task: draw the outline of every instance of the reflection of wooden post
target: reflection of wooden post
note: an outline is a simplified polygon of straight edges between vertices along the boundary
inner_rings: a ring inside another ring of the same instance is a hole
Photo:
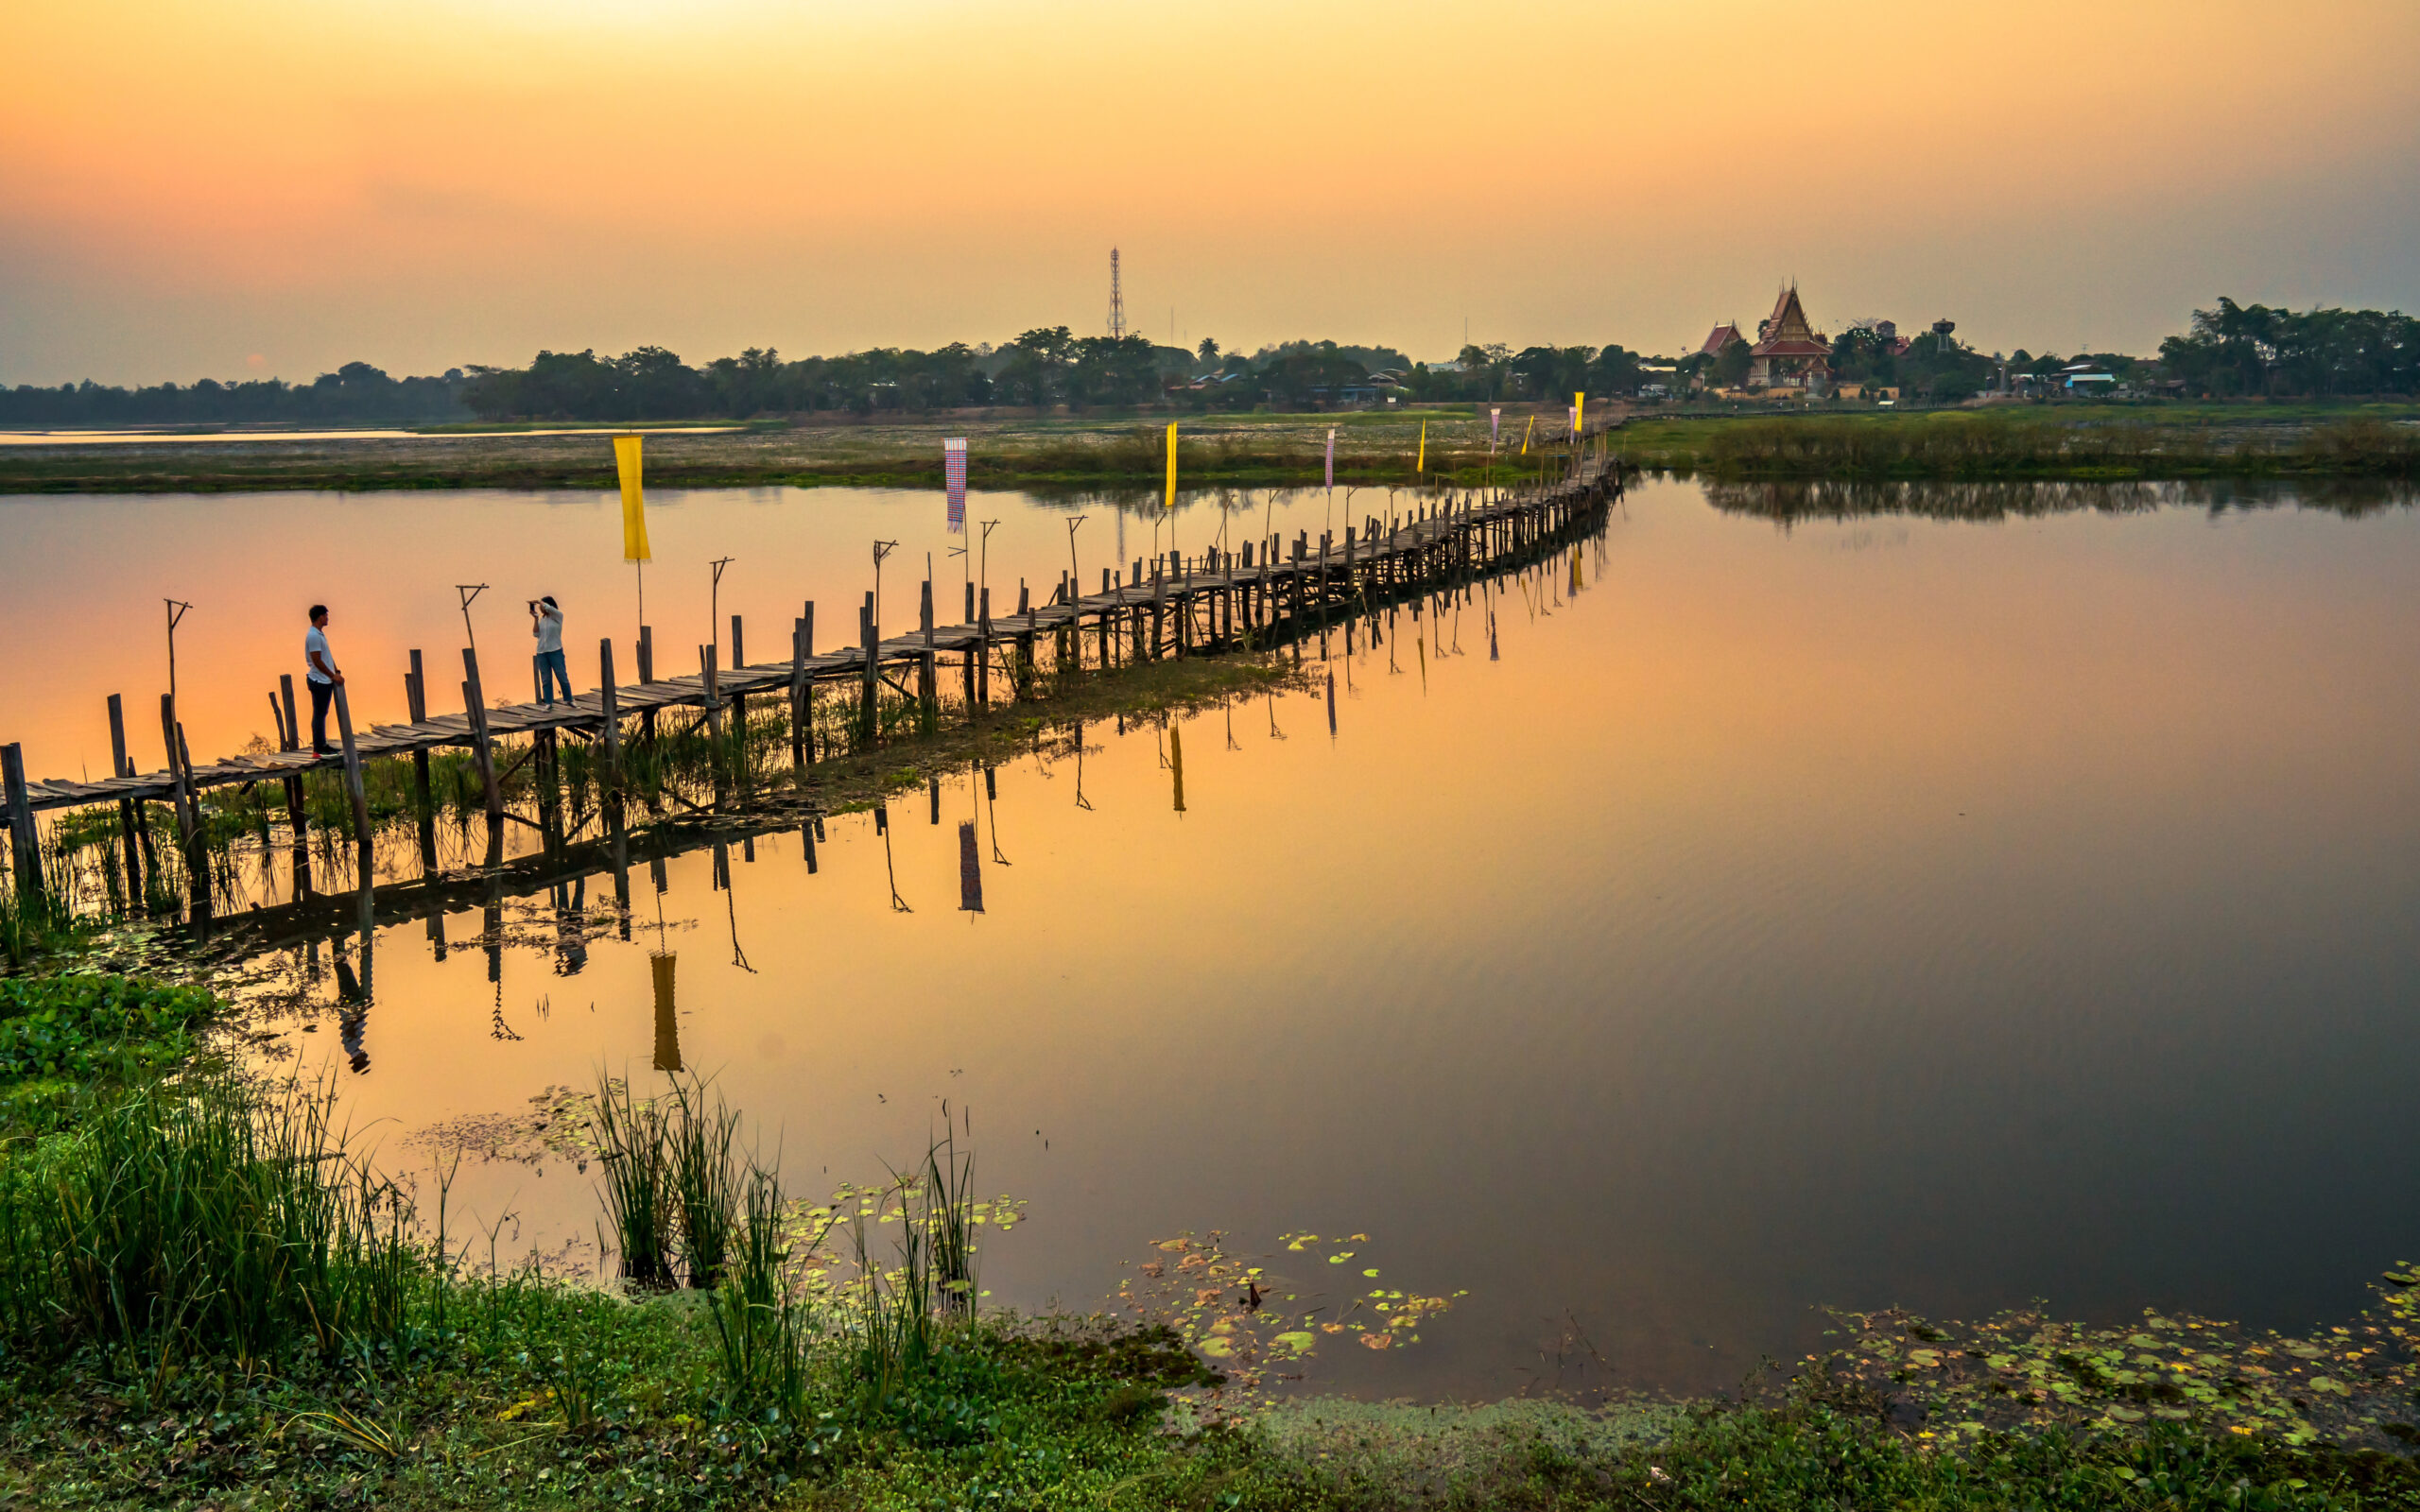
[[[463,652],[465,671],[464,696],[473,737],[475,760],[484,784],[486,815],[492,819],[501,818],[504,811],[492,738],[475,648],[466,647]]]
[[[337,683],[335,689],[335,703],[338,720],[346,782],[354,816],[356,838],[362,852],[360,885],[366,889],[371,884],[369,863],[372,845],[372,831],[361,760],[355,744],[349,710],[349,700],[345,684]]]
[[[10,833],[16,893],[28,905],[37,901],[42,891],[38,837],[30,804],[21,746],[13,743],[0,747],[0,794],[4,794]]]
[[[678,1073],[684,1069],[681,1057],[678,1034],[675,986],[676,954],[666,953],[650,954],[649,961],[653,997],[655,1038],[653,1066],[658,1072]]]

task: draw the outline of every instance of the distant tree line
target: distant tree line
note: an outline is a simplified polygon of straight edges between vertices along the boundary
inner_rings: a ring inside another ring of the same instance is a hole
[[[1736,387],[1748,375],[1748,343],[1668,363],[1620,347],[1465,345],[1453,362],[1419,365],[1392,348],[1301,339],[1232,353],[1206,338],[1192,352],[1140,337],[1078,336],[1062,326],[1031,329],[1003,346],[950,344],[929,352],[892,348],[790,361],[758,347],[694,368],[663,347],[644,346],[618,356],[541,351],[526,369],[475,368],[398,380],[368,363],[353,362],[306,385],[271,379],[121,387],[86,383],[0,390],[0,427],[264,423],[408,423],[467,419],[621,421],[823,412],[913,413],[977,406],[1128,408],[1153,403],[1191,411],[1329,408],[1393,396],[1426,402],[1564,402],[1576,391],[1607,398],[1633,395],[1650,382]],[[2188,333],[2163,341],[2157,362],[2114,354],[2013,354],[2008,371],[2051,378],[2079,359],[2127,382],[2166,377],[2198,395],[2292,397],[2420,393],[2420,320],[2397,312],[2276,309],[2221,298],[2215,310],[2195,310]],[[1833,339],[1831,364],[1837,380],[1892,386],[1942,404],[1965,399],[1996,383],[1998,365],[1946,335],[1927,331],[1902,345],[1861,324]]]
[[[1426,401],[1549,401],[1583,391],[1596,396],[1630,396],[1656,376],[1642,368],[1640,354],[1619,346],[1532,346],[1515,352],[1507,346],[1465,344],[1452,363],[1414,368],[1406,385],[1410,397]]]
[[[2222,296],[2215,310],[2195,310],[2188,334],[2165,339],[2160,350],[2160,364],[2195,392],[2216,395],[2317,396],[2420,392],[2420,319],[2395,312],[2319,308],[2300,313],[2258,304],[2241,305]]]
[[[1077,337],[1064,326],[1031,330],[998,349],[955,343],[928,352],[885,347],[839,356],[784,361],[775,350],[755,348],[694,368],[661,347],[642,347],[618,357],[541,352],[527,369],[476,369],[464,401],[481,419],[660,420],[774,413],[922,411],[988,405],[1132,406],[1159,397],[1165,375],[1184,372],[1193,358],[1180,349],[1158,347],[1145,337]]]
[[[353,362],[304,386],[272,379],[223,383],[206,378],[186,387],[172,383],[131,388],[85,382],[50,387],[25,386],[0,390],[0,426],[33,428],[301,422],[318,424],[421,422],[469,418],[462,396],[470,381],[458,368],[440,376],[395,379],[368,363]]]

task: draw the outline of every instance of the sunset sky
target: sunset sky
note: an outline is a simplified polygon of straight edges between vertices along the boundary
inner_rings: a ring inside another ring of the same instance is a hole
[[[14,8],[0,72],[0,383],[310,376],[357,357],[399,373],[527,360],[535,350],[666,345],[695,363],[758,344],[790,354],[1009,338],[1035,324],[1102,327],[1110,246],[1123,249],[1130,320],[1150,335],[1248,347],[1298,335],[1391,343],[1435,359],[1471,339],[1683,349],[1725,318],[1753,322],[1793,276],[1818,326],[1951,317],[1979,347],[2147,351],[2221,293],[2271,302],[2420,306],[2420,8],[2406,0],[2100,0],[1990,7],[1928,0],[1618,0],[1516,5],[1055,4],[717,0],[86,0]]]

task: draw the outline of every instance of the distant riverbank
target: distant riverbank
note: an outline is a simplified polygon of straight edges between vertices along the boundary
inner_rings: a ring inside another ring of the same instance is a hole
[[[2380,404],[2030,404],[1941,411],[1674,415],[1613,411],[1612,446],[1639,467],[1726,481],[1912,481],[2420,478],[2420,405]],[[616,477],[603,429],[548,429],[434,435],[177,437],[0,448],[0,492],[216,492],[268,490],[612,489]],[[971,480],[977,488],[1157,490],[1166,480],[1165,416],[1002,418],[995,414],[796,426],[758,421],[737,429],[662,431],[649,437],[647,479],[664,488],[844,485],[940,487],[943,438],[969,438]],[[1494,430],[1484,405],[1330,414],[1179,416],[1179,486],[1318,487],[1333,429],[1338,487],[1478,486],[1543,472],[1568,439],[1565,415],[1509,407]]]

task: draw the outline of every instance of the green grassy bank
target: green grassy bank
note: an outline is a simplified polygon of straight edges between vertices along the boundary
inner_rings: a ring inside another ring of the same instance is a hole
[[[1630,421],[1616,432],[1616,450],[1637,466],[1726,480],[2186,480],[2213,477],[2309,479],[2420,477],[2420,406],[2382,404],[2331,406],[2178,404],[2151,406],[2014,404],[1971,410],[1804,414]]]
[[[2381,404],[2025,404],[1944,411],[1820,410],[1679,416],[1649,410],[1623,421],[1615,433],[1618,451],[1642,467],[1734,479],[2412,478],[2420,475],[2420,405]],[[943,438],[968,437],[974,487],[1147,493],[1166,480],[1165,417],[1021,417],[986,415],[796,426],[761,422],[713,434],[657,433],[648,440],[648,480],[658,488],[792,485],[940,487]],[[456,489],[612,489],[616,475],[602,432],[545,436],[497,428],[451,430],[441,436],[326,440],[161,441],[0,450],[0,493]],[[1339,481],[1381,488],[1516,481],[1548,466],[1565,421],[1559,404],[1536,416],[1536,443],[1524,455],[1533,406],[1509,407],[1493,450],[1486,406],[1453,405],[1335,414],[1179,416],[1180,483],[1186,487],[1310,487],[1322,477],[1327,432],[1336,429]]]
[[[2346,1331],[2322,1378],[2249,1380],[2242,1356],[2167,1388],[2090,1337],[1937,1329],[1893,1314],[1858,1317],[1837,1354],[1732,1400],[1589,1407],[1547,1401],[1426,1407],[1307,1399],[1211,1416],[1191,1409],[1228,1363],[1164,1325],[992,1314],[978,1301],[984,1216],[966,1155],[943,1143],[890,1183],[807,1205],[782,1193],[779,1173],[737,1158],[736,1115],[695,1085],[646,1103],[610,1085],[579,1108],[605,1226],[633,1280],[581,1285],[497,1263],[491,1235],[446,1232],[441,1191],[416,1203],[342,1143],[320,1095],[236,1080],[190,1040],[218,1004],[115,978],[14,980],[0,996],[0,1035],[31,1018],[75,1054],[0,1059],[0,1503],[61,1508],[2291,1508],[2420,1506],[2412,1465],[2296,1404],[2409,1402],[2407,1338]],[[2199,1325],[2166,1320],[2140,1352],[2195,1359]],[[2398,1272],[2384,1317],[2411,1322],[2414,1278]],[[2183,1408],[2203,1389],[2234,1405],[2210,1418]]]

